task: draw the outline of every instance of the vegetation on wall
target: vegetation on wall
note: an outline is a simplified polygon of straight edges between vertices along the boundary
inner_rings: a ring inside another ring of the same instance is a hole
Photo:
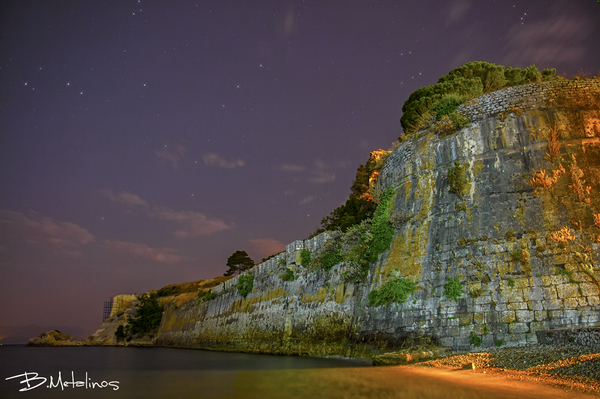
[[[467,174],[468,170],[468,163],[461,164],[457,161],[454,161],[454,167],[448,168],[448,183],[449,181],[451,191],[456,193],[462,200],[463,192],[468,182]]]
[[[199,291],[198,294],[198,300],[202,302],[206,302],[212,300],[216,298],[216,294],[213,293],[211,288],[207,291]]]
[[[464,288],[460,282],[459,278],[449,278],[448,283],[444,285],[444,295],[448,298],[457,302],[459,297],[463,294]]]
[[[403,278],[396,278],[386,282],[379,289],[371,291],[368,295],[369,303],[370,306],[379,306],[383,305],[387,306],[393,302],[401,303],[405,302],[409,294],[412,294],[415,290],[418,284]]]
[[[245,298],[252,291],[254,287],[254,276],[251,272],[247,274],[239,275],[238,279],[238,283],[236,287],[240,295]]]
[[[485,62],[477,61],[468,63],[451,71],[439,78],[437,83],[419,89],[411,94],[402,107],[403,114],[400,120],[405,135],[410,135],[427,126],[432,120],[442,121],[447,115],[446,126],[446,131],[450,122],[455,130],[459,128],[464,124],[464,120],[454,116],[459,105],[471,99],[506,87],[550,80],[556,73],[556,69],[545,69],[541,73],[534,64],[522,70],[518,68],[509,68],[505,70],[504,66]]]
[[[379,205],[378,205],[374,215],[370,231],[371,235],[370,239],[368,243],[367,259],[372,262],[376,261],[378,256],[386,250],[390,248],[391,243],[393,239],[394,231],[393,225],[390,221],[390,215],[392,204],[392,199],[395,192],[394,187],[389,187],[381,196]]]
[[[321,259],[321,262],[323,270],[328,271],[335,265],[342,262],[344,259],[342,255],[337,251],[328,251],[323,254],[323,255]]]
[[[300,253],[300,254],[301,265],[304,267],[308,267],[311,263],[312,259],[311,258],[311,251],[307,249],[302,249]]]
[[[140,303],[136,305],[136,312],[134,317],[128,318],[124,327],[123,333],[130,336],[142,333],[147,333],[159,327],[162,318],[163,306],[158,304],[158,296],[155,292],[148,294],[143,294],[139,299]]]
[[[379,172],[383,167],[387,158],[390,154],[392,149],[388,150],[382,150],[372,151],[366,164],[359,166],[356,173],[356,177],[351,187],[351,193],[345,204],[337,208],[333,211],[321,221],[321,228],[316,231],[313,235],[317,235],[325,231],[331,231],[340,230],[344,232],[349,228],[373,216],[376,204],[373,197],[373,193]],[[392,146],[395,147],[396,143]]]

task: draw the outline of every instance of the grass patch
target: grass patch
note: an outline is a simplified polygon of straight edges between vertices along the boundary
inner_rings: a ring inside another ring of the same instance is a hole
[[[393,302],[401,303],[405,302],[409,294],[412,294],[415,290],[418,284],[402,278],[396,278],[385,283],[377,290],[371,291],[368,296],[370,306],[378,306],[383,305],[387,306]]]
[[[460,282],[459,278],[449,278],[448,283],[444,285],[444,295],[448,298],[457,302],[459,297],[463,294],[464,288]]]

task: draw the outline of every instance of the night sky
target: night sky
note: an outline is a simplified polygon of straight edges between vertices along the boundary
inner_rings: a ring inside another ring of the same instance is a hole
[[[28,324],[78,326],[90,334],[101,325],[103,302],[120,293],[140,293],[174,283],[213,278],[226,272],[226,260],[235,250],[246,250],[255,261],[283,250],[288,242],[309,237],[319,226],[320,220],[347,199],[358,165],[365,163],[371,150],[390,147],[402,132],[399,121],[403,103],[414,90],[433,83],[450,70],[470,61],[486,61],[513,67],[555,68],[570,77],[582,69],[595,75],[600,68],[600,4],[595,0],[559,1],[426,0],[410,1],[147,1],[4,1],[0,1],[0,326],[19,326]]]

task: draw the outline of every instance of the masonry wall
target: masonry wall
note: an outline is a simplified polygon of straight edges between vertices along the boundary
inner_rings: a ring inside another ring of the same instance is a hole
[[[380,188],[395,187],[393,214],[395,237],[390,249],[371,265],[367,280],[360,284],[344,282],[345,263],[328,272],[308,272],[300,266],[299,253],[303,247],[317,253],[330,238],[329,233],[287,245],[286,251],[253,269],[255,288],[244,300],[237,291],[237,277],[212,290],[218,298],[204,303],[190,302],[178,308],[171,306],[165,311],[157,342],[162,345],[283,354],[366,356],[405,345],[433,342],[459,349],[473,349],[471,335],[482,338],[482,347],[538,342],[539,331],[561,328],[580,328],[600,326],[599,270],[600,232],[600,83],[598,78],[518,86],[487,94],[460,107],[458,111],[469,117],[471,125],[447,137],[440,137],[432,126],[414,135],[392,152],[379,176]],[[369,308],[367,294],[396,276],[417,282],[419,288],[405,303]],[[455,167],[455,161],[467,167],[467,184],[457,193],[452,191],[448,181],[448,168]],[[465,290],[456,302],[443,293],[450,278],[458,278]],[[541,187],[527,183],[543,169],[545,177],[557,177],[551,184]],[[301,276],[294,281],[283,281],[280,276],[287,266]],[[560,146],[556,154],[549,149],[549,142]]]

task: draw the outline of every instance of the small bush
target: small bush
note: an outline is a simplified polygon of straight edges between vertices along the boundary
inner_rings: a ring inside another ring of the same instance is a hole
[[[470,291],[469,294],[472,298],[477,298],[483,295],[483,289],[481,288],[477,288]]]
[[[124,324],[123,326],[122,324],[118,326],[114,334],[115,338],[116,338],[119,340],[125,339],[127,335],[125,331]]]
[[[322,264],[322,268],[326,271],[328,271],[335,265],[342,262],[343,258],[339,252],[335,251],[329,251],[325,253],[324,253],[321,260]]]
[[[495,340],[495,344],[497,347],[501,347],[503,344],[503,340]]]
[[[301,261],[301,265],[304,267],[308,267],[310,264],[312,260],[311,257],[311,251],[307,249],[302,249],[300,255]]]
[[[159,297],[163,297],[177,295],[181,292],[180,291],[179,287],[173,286],[166,286],[168,287],[164,287],[157,291],[157,296]]]
[[[254,276],[254,275],[250,273],[248,274],[240,275],[238,278],[238,283],[236,287],[241,296],[244,298],[253,290]]]
[[[482,339],[474,332],[476,331],[471,331],[470,336],[470,344],[476,346],[476,347],[480,347],[482,343]]]
[[[282,266],[285,266],[287,263],[285,258],[281,258],[278,260],[278,264]]]
[[[511,256],[512,260],[517,261],[521,261],[523,258],[523,250],[519,249],[517,249],[511,252]]]
[[[454,161],[454,168],[448,168],[448,181],[450,185],[451,191],[456,193],[462,200],[463,192],[468,182],[467,173],[468,168],[468,164],[461,164],[457,161]]]
[[[294,270],[288,269],[280,275],[280,278],[284,281],[292,281],[298,278],[300,276],[296,276],[293,271]]]
[[[388,305],[393,302],[402,303],[406,301],[408,294],[412,294],[416,288],[418,284],[402,278],[396,278],[385,283],[377,290],[371,291],[368,296],[370,306]]]
[[[448,283],[444,285],[444,295],[448,298],[458,302],[458,298],[463,294],[464,288],[460,282],[459,278],[449,278]]]
[[[515,285],[515,280],[513,278],[509,277],[507,277],[508,286],[510,287],[514,287]]]
[[[211,289],[207,291],[199,291],[198,294],[198,299],[203,302],[206,302],[212,300],[216,298],[216,293],[215,295],[212,291],[212,289]]]

